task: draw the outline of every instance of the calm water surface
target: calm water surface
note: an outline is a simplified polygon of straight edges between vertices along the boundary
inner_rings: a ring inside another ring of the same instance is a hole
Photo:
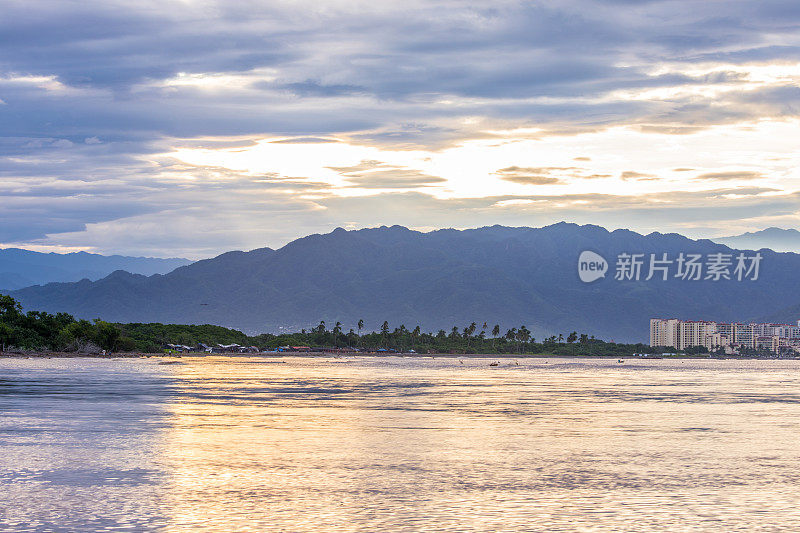
[[[180,358],[180,364],[164,365],[165,359],[0,359],[0,531],[427,531],[800,531],[800,361],[641,361],[542,359],[504,360],[495,368],[485,359],[417,358],[213,358]]]

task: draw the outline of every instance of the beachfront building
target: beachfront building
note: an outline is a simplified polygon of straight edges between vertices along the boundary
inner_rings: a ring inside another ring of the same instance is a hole
[[[650,346],[667,346],[676,348],[680,350],[695,346],[704,346],[710,350],[729,344],[729,338],[718,331],[716,322],[700,321],[685,321],[677,319],[650,319]]]
[[[756,338],[755,343],[757,349],[766,349],[776,353],[778,353],[781,349],[789,346],[789,339],[779,337],[774,335],[772,336],[761,336]]]
[[[800,351],[800,321],[796,324],[754,323],[721,323],[710,321],[688,321],[677,319],[650,319],[650,346],[672,347],[681,350],[702,345],[711,352],[723,347],[730,352],[740,347],[755,349],[767,349],[776,353],[788,350]]]
[[[799,325],[777,324],[771,324],[774,334],[782,338],[791,339],[796,339],[800,340],[800,321],[797,321]]]
[[[679,343],[679,336],[678,319],[669,319],[665,320],[659,319],[650,319],[650,346],[672,346],[677,347]]]

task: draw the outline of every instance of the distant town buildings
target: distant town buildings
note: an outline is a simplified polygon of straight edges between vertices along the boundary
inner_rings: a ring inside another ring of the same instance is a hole
[[[188,353],[243,353],[260,353],[260,348],[253,346],[242,346],[238,344],[227,344],[229,345],[218,344],[210,346],[203,343],[199,343],[195,346],[168,343],[164,345],[166,349],[173,352]]]
[[[741,348],[756,349],[766,349],[775,353],[800,352],[800,320],[795,324],[747,323],[721,323],[710,321],[688,321],[676,319],[659,319],[655,318],[650,320],[650,346],[674,347],[679,350],[700,346],[704,347],[709,351],[717,351],[721,349],[727,354],[738,353]]]

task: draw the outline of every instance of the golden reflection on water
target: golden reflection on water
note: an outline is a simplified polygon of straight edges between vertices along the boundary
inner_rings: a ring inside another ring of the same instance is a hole
[[[799,489],[800,369],[798,362],[652,361],[521,359],[492,368],[485,359],[399,358],[325,359],[188,358],[168,369],[180,392],[166,406],[171,415],[161,465],[168,475],[161,492],[166,531],[697,531],[701,530],[800,531]]]
[[[372,531],[800,531],[800,361],[717,361],[532,359],[506,360],[491,368],[488,359],[423,358],[181,358],[177,364],[161,365],[161,359],[0,359],[0,532],[77,531],[236,531],[339,532]]]

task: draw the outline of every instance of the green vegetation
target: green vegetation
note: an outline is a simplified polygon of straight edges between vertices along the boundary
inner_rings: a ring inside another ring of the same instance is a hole
[[[413,350],[418,353],[457,354],[463,353],[494,354],[506,353],[575,356],[624,356],[651,351],[648,345],[608,343],[577,332],[545,338],[538,343],[526,326],[510,329],[503,334],[499,326],[472,323],[461,329],[455,326],[449,332],[425,333],[418,326],[411,330],[402,325],[393,329],[385,321],[379,331],[362,334],[363,320],[359,321],[357,329],[344,332],[339,321],[330,330],[323,321],[312,330],[283,335],[263,334],[251,337],[239,331],[212,325],[180,325],[151,323],[113,324],[98,319],[93,321],[78,320],[66,313],[51,314],[35,311],[23,313],[18,303],[11,297],[0,294],[0,344],[2,349],[47,350],[88,353],[137,351],[142,352],[161,352],[167,343],[194,346],[200,343],[210,345],[234,343],[266,350],[286,346],[356,348],[368,351],[387,350],[401,352]]]
[[[249,336],[240,331],[213,325],[183,325],[152,323],[114,324],[97,319],[93,321],[79,320],[66,313],[53,314],[37,311],[23,312],[20,306],[12,297],[0,294],[0,346],[1,350],[60,351],[93,354],[103,351],[161,353],[166,344],[196,346],[201,343],[211,346],[218,344],[238,344],[244,346],[255,346],[263,350],[273,350],[283,346],[354,348],[366,351],[387,351],[444,354],[515,354],[573,356],[630,356],[635,353],[669,353],[675,350],[670,347],[653,348],[645,344],[622,344],[607,342],[574,331],[565,335],[553,336],[537,341],[525,325],[510,329],[503,333],[499,325],[472,323],[462,328],[454,326],[449,332],[441,330],[436,333],[422,332],[419,326],[411,330],[402,325],[393,329],[384,321],[379,331],[361,334],[365,321],[359,320],[356,330],[344,331],[339,321],[330,329],[323,321],[315,328],[290,334]],[[686,356],[709,356],[704,347],[696,347],[683,351]],[[770,352],[752,350],[741,355],[753,357],[770,357]]]
[[[98,319],[93,322],[82,320],[75,320],[71,315],[64,313],[53,314],[37,311],[22,312],[20,305],[12,298],[6,295],[0,295],[0,346],[4,351],[10,347],[33,350],[41,350],[46,349],[94,353],[104,349],[110,351],[122,351],[134,348],[133,343],[122,335],[122,331],[118,326]]]
[[[345,333],[338,322],[329,330],[322,321],[316,328],[298,333],[282,335],[264,334],[250,338],[253,345],[272,349],[282,346],[316,346],[353,347],[370,351],[382,349],[406,352],[413,350],[418,353],[457,354],[465,353],[488,354],[547,354],[569,356],[628,356],[634,353],[651,352],[650,346],[643,344],[624,344],[608,343],[587,335],[574,332],[567,335],[553,336],[537,342],[527,327],[513,328],[502,334],[499,325],[489,327],[486,322],[480,328],[474,322],[461,329],[455,326],[448,332],[441,330],[436,333],[424,333],[418,326],[411,330],[402,325],[392,330],[385,321],[379,331],[360,335],[352,329]]]
[[[191,346],[195,346],[201,343],[208,345],[224,344],[257,345],[253,341],[254,339],[239,331],[213,325],[183,325],[152,323],[132,323],[130,324],[116,324],[124,337],[132,340],[136,351],[152,353],[161,352],[166,344],[175,344]]]

